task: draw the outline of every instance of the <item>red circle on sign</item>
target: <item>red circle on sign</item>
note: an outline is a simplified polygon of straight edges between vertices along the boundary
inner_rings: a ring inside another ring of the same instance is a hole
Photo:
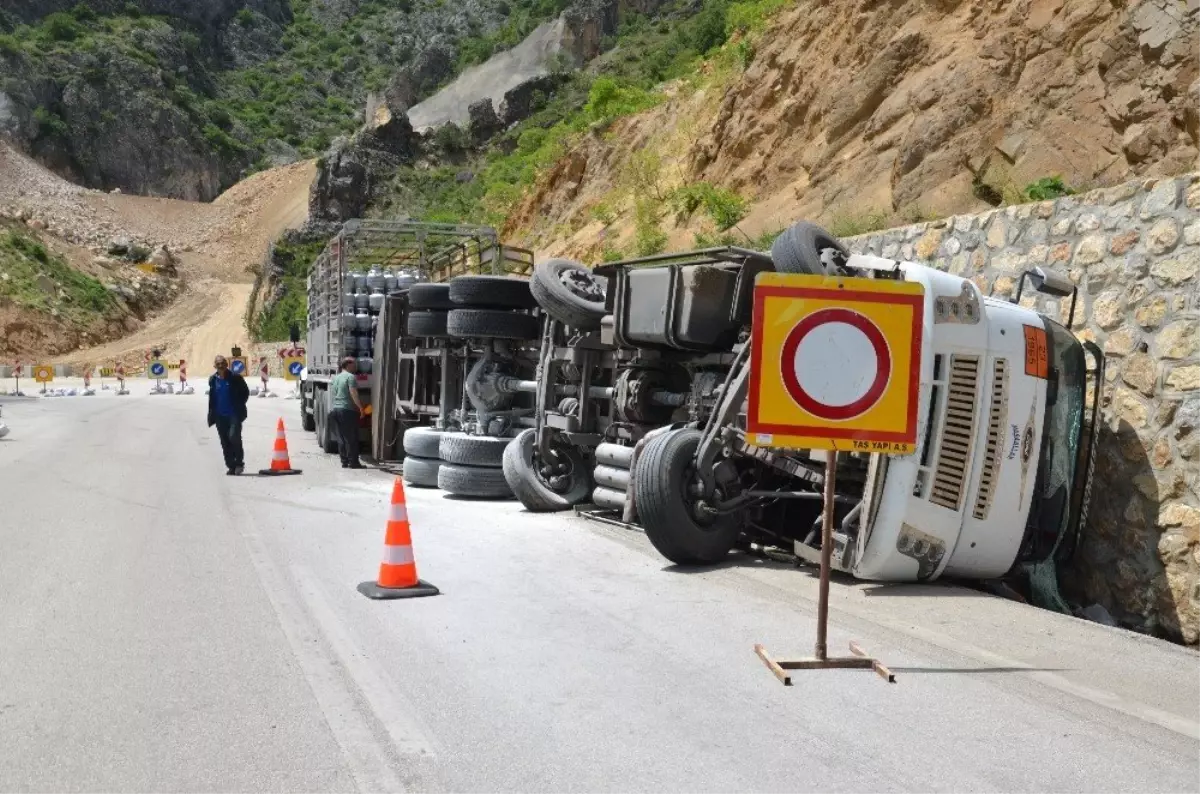
[[[781,360],[781,371],[785,388],[796,403],[809,414],[830,421],[844,421],[860,415],[872,407],[884,393],[891,373],[891,360],[888,345],[881,331],[871,320],[859,313],[843,308],[830,308],[817,311],[801,320],[789,333],[782,347]],[[877,357],[877,366],[875,378],[863,396],[846,405],[829,405],[814,398],[800,384],[795,371],[795,359],[798,348],[805,337],[816,328],[830,323],[842,323],[858,329],[869,341]]]

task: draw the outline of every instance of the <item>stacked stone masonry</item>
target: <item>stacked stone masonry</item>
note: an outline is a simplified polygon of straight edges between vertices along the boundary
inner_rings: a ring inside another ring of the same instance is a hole
[[[848,241],[852,251],[921,262],[972,280],[986,296],[1007,300],[1014,295],[1022,272],[1038,266],[1068,276],[1080,289],[1073,329],[1080,338],[1094,340],[1106,352],[1107,368],[1091,507],[1078,554],[1061,576],[1065,595],[1079,605],[1099,603],[1124,627],[1190,644],[1200,641],[1200,174],[1175,178],[1141,181],[1050,201],[1008,207],[861,236]],[[1069,303],[1026,293],[1021,302],[1065,323]]]

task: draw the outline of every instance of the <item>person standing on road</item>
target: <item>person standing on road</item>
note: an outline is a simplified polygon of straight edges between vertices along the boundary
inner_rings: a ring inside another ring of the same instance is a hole
[[[242,441],[242,426],[247,416],[247,405],[249,397],[249,390],[243,377],[230,371],[226,357],[218,355],[214,360],[215,373],[209,378],[208,426],[217,428],[228,475],[241,475],[244,471],[244,455]]]
[[[360,418],[364,415],[364,409],[357,390],[356,359],[348,357],[341,362],[341,370],[332,380],[330,385],[331,409],[330,415],[336,435],[343,468],[358,469],[363,468],[359,459],[359,440],[358,427]]]

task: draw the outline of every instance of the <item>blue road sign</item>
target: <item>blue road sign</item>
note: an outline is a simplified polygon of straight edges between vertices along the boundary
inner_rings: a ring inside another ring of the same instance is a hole
[[[303,369],[303,366],[301,362],[295,361],[290,364],[289,369],[290,373],[294,376],[299,377]]]
[[[167,366],[161,362],[155,361],[150,364],[149,370],[152,377],[159,378],[165,377],[167,370]]]
[[[234,358],[230,365],[230,368],[233,373],[239,375],[244,375],[246,370],[245,362],[241,359]]]

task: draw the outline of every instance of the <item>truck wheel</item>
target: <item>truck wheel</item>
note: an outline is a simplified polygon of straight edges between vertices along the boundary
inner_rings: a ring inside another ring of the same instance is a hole
[[[444,433],[440,439],[439,457],[447,463],[481,467],[497,468],[501,466],[505,450],[511,439],[488,436],[474,436],[461,433]]]
[[[300,402],[301,418],[301,425],[303,430],[307,432],[313,432],[316,428],[315,419],[314,415],[310,412],[310,401],[302,394]]]
[[[502,276],[458,276],[449,281],[449,297],[458,306],[516,309],[532,309],[538,306],[530,290],[530,284],[527,280],[510,278]]]
[[[538,338],[540,334],[540,324],[537,318],[529,315],[500,310],[478,309],[459,309],[449,312],[447,329],[450,336],[468,338],[500,338],[518,340],[530,340]]]
[[[447,311],[415,311],[409,313],[407,320],[407,329],[408,335],[416,337],[447,337]]]
[[[779,235],[771,246],[771,255],[777,272],[802,274],[829,275],[837,274],[850,254],[849,250],[835,237],[819,226],[803,221],[794,224]]]
[[[537,302],[548,315],[570,327],[582,330],[592,330],[599,327],[605,312],[606,283],[581,264],[563,259],[549,259],[536,265],[530,284],[530,289]]]
[[[665,557],[675,563],[686,565],[709,564],[721,561],[733,547],[740,534],[740,523],[735,514],[708,516],[698,514],[694,505],[695,497],[688,494],[693,478],[693,459],[702,433],[693,429],[682,429],[659,435],[646,444],[633,472],[636,507],[646,534],[654,547]]]
[[[511,441],[504,450],[503,461],[503,472],[508,485],[525,508],[532,512],[550,512],[566,510],[586,500],[589,494],[590,486],[583,454],[574,445],[556,449],[569,466],[569,471],[548,481],[544,478],[538,461],[534,460],[536,429],[528,428]]]
[[[501,469],[493,468],[443,463],[438,470],[438,487],[448,493],[460,496],[482,498],[510,498],[512,494]]]
[[[319,413],[319,420],[317,424],[318,443],[323,452],[330,454],[338,453],[338,443],[332,428],[330,420],[326,394],[318,392],[316,396]]]
[[[450,300],[449,286],[445,284],[414,284],[408,291],[409,308],[423,310],[448,310],[454,308],[454,303]]]
[[[441,460],[422,458],[408,455],[403,462],[403,480],[405,484],[410,486],[436,488],[438,484],[438,475],[441,464]]]
[[[407,456],[413,456],[421,458],[435,460],[440,458],[440,442],[443,435],[443,431],[430,427],[412,427],[405,431],[403,437],[403,448]]]

